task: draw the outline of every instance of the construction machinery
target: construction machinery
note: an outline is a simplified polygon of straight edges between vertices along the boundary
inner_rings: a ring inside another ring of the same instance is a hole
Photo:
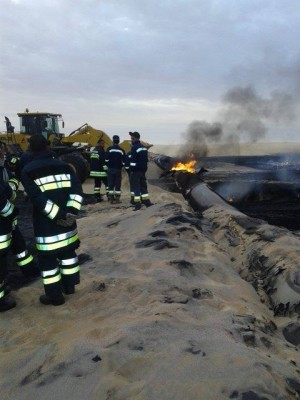
[[[11,156],[18,157],[28,148],[28,138],[34,134],[42,134],[49,142],[50,149],[60,158],[72,166],[82,183],[89,175],[89,162],[90,151],[92,147],[96,146],[100,139],[104,140],[106,148],[112,145],[112,139],[104,131],[96,129],[86,123],[67,135],[59,131],[64,128],[64,122],[61,114],[44,112],[30,112],[27,108],[26,111],[17,114],[20,121],[20,131],[16,132],[8,117],[5,117],[6,128],[6,132],[0,133],[0,142],[4,143],[8,152]],[[131,144],[130,140],[125,140],[119,145],[124,149],[126,153],[130,150]],[[146,147],[151,148],[151,144],[143,142]]]

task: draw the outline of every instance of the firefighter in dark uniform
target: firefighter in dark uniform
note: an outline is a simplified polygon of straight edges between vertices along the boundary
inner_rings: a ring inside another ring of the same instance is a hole
[[[127,152],[125,160],[125,169],[128,175],[129,184],[130,190],[130,198],[131,198],[130,202],[133,206],[134,204],[134,194],[131,183],[131,173],[130,168],[131,154],[131,150],[128,152]]]
[[[40,276],[40,272],[37,266],[32,254],[28,249],[26,243],[22,234],[18,226],[18,220],[16,216],[13,220],[12,239],[10,249],[12,253],[15,257],[17,266],[19,267],[23,275],[27,278],[32,278]],[[13,202],[16,198],[19,185],[19,180],[16,173],[14,177],[11,173],[11,168],[7,171],[5,167],[1,167],[7,172],[2,176],[5,176],[5,180],[11,188],[13,193],[9,201]],[[4,166],[7,166],[6,162],[8,158],[6,153],[5,155],[5,148],[3,145],[0,149],[0,160],[5,160]]]
[[[23,169],[21,175],[21,181],[33,206],[33,223],[37,252],[45,291],[45,295],[40,295],[40,303],[47,305],[53,305],[57,306],[63,304],[65,300],[62,293],[71,294],[75,293],[75,285],[79,284],[80,278],[80,270],[76,250],[79,246],[79,241],[75,216],[81,208],[82,200],[82,188],[80,182],[69,165],[54,157],[52,152],[48,150],[48,141],[41,135],[33,135],[29,140],[30,147],[34,157]]]
[[[100,193],[101,191],[101,184],[103,183],[107,194],[108,189],[107,180],[107,167],[105,164],[105,157],[104,140],[99,138],[98,145],[91,151],[90,160],[90,177],[94,178],[94,193],[97,202],[104,201]]]
[[[11,251],[15,258],[17,266],[19,267],[24,277],[29,278],[35,278],[40,276],[40,271],[36,263],[32,254],[28,249],[24,238],[18,226],[18,220],[16,216],[13,220],[12,240],[11,245]],[[16,197],[16,193],[18,189],[19,182],[14,178],[9,178],[8,183],[14,191],[14,194],[11,201],[14,201]]]
[[[108,148],[106,152],[106,165],[108,168],[107,172],[108,176],[108,198],[112,204],[116,203],[120,203],[121,189],[122,173],[122,169],[125,165],[125,152],[119,145],[120,139],[118,135],[114,135],[112,139],[114,144]]]
[[[150,207],[152,204],[149,198],[148,190],[147,186],[146,173],[148,166],[148,151],[146,147],[140,142],[140,134],[137,132],[128,132],[131,137],[132,146],[131,150],[130,169],[130,178],[132,191],[134,192],[134,210],[140,210],[143,203],[146,207]]]
[[[11,186],[6,182],[0,181],[0,312],[6,311],[16,306],[16,302],[8,295],[5,289],[5,280],[7,273],[7,257],[11,244],[12,240],[13,222],[17,215],[17,210],[12,201],[15,194]]]

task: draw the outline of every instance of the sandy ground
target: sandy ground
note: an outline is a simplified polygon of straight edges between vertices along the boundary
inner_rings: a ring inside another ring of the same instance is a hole
[[[1,357],[0,372],[0,391],[2,400],[66,400],[220,400],[227,399],[250,400],[295,399],[300,397],[300,344],[297,315],[275,316],[266,296],[254,288],[248,274],[249,260],[246,255],[259,241],[260,251],[270,258],[276,252],[278,259],[285,257],[284,251],[292,240],[291,262],[299,259],[299,237],[281,229],[277,236],[277,229],[264,224],[273,234],[272,238],[247,233],[228,210],[212,207],[199,218],[179,194],[173,194],[153,185],[148,187],[154,206],[134,212],[129,205],[128,179],[124,173],[122,204],[113,206],[107,202],[85,205],[78,223],[81,245],[79,252],[87,254],[92,258],[81,266],[81,282],[74,295],[67,296],[65,305],[58,307],[40,305],[38,299],[42,291],[42,282],[38,281],[13,293],[18,307],[1,315],[0,336]],[[147,177],[155,178],[161,173],[155,165],[151,165]],[[285,332],[292,326],[298,333],[287,340]],[[88,181],[84,186],[85,193],[92,193],[92,182]]]

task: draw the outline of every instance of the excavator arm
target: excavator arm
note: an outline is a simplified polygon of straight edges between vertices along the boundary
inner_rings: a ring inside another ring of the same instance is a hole
[[[61,143],[69,144],[70,145],[74,143],[85,143],[89,146],[96,146],[100,139],[104,140],[105,146],[106,148],[112,145],[112,141],[111,137],[107,135],[104,131],[96,129],[86,123],[81,127],[70,133],[70,135],[62,138]],[[131,140],[125,140],[119,144],[121,148],[123,148],[126,153],[130,151],[131,147]],[[148,148],[152,147],[152,144],[147,143],[142,141],[143,145]]]

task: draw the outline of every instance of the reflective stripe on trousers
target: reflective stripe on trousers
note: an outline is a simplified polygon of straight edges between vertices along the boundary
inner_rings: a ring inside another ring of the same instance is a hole
[[[28,264],[33,260],[33,256],[27,251],[29,250],[26,250],[18,254],[16,254],[16,262],[19,267],[20,267],[24,266]]]
[[[36,246],[38,250],[43,251],[51,251],[59,249],[62,249],[78,240],[77,228],[75,230],[65,233],[57,235],[45,237],[36,237]]]
[[[4,281],[0,283],[0,299],[4,297],[5,295],[5,286]]]
[[[0,250],[1,250],[5,249],[9,247],[11,243],[11,233],[10,233],[6,235],[0,235]]]
[[[59,261],[60,271],[62,276],[65,275],[71,275],[76,273],[80,271],[80,268],[78,262],[78,257],[72,257],[74,258],[65,259],[67,258],[61,259]]]

